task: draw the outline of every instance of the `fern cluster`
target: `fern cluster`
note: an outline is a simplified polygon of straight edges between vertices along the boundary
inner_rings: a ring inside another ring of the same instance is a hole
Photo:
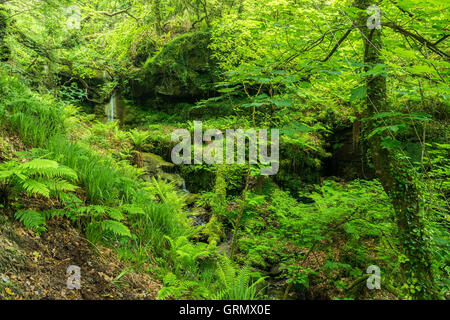
[[[92,205],[88,206],[83,206],[72,210],[76,213],[77,217],[85,217],[89,221],[86,227],[87,236],[94,242],[97,242],[103,236],[108,236],[108,233],[114,236],[121,237],[131,237],[131,233],[128,227],[120,221],[125,219],[124,213],[128,210],[128,206],[118,207],[119,208],[113,207],[97,205]]]
[[[231,260],[225,256],[219,256],[218,267],[216,273],[221,287],[211,298],[215,300],[256,300],[262,297],[262,288],[259,287],[264,282],[264,277],[259,276],[253,272],[252,273],[248,267],[243,267],[239,269],[236,268]],[[256,276],[256,281],[254,280]]]
[[[23,192],[28,196],[42,196],[48,198],[52,196],[58,197],[61,193],[69,191],[74,191],[78,188],[74,183],[79,179],[75,171],[67,167],[59,165],[57,162],[45,159],[36,159],[25,162],[20,162],[16,159],[0,164],[0,183],[5,187],[9,187],[19,192]]]
[[[0,187],[3,204],[5,208],[9,208],[9,199],[13,196],[23,193],[29,197],[41,196],[46,198],[55,197],[60,198],[68,192],[75,191],[78,187],[74,184],[78,179],[76,172],[70,168],[60,165],[55,161],[44,159],[35,159],[30,161],[22,162],[16,159],[0,164]],[[45,223],[46,219],[45,214],[37,212],[33,210],[20,210],[15,213],[15,217],[22,222],[28,228],[41,232],[45,230]]]
[[[27,228],[37,231],[39,233],[46,230],[45,226],[46,222],[45,215],[39,212],[32,210],[20,210],[15,213],[15,218],[22,222]]]

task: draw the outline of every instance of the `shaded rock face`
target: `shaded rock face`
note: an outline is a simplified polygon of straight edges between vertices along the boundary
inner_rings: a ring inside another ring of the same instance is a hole
[[[375,173],[372,167],[370,167],[367,160],[366,151],[359,140],[359,129],[354,127],[343,128],[335,132],[330,142],[332,157],[325,162],[325,174],[328,176],[334,176],[350,180],[356,179],[358,178],[371,179],[375,178]]]
[[[153,54],[156,50],[157,49],[157,45],[155,41],[148,36],[143,35],[142,39],[139,41],[133,44],[131,50],[131,54],[132,62],[135,67],[140,67],[145,63],[147,58],[148,58],[149,54]]]
[[[55,75],[57,81],[57,87],[65,87],[68,92],[82,93],[86,95],[83,99],[83,105],[87,108],[86,112],[93,113],[100,115],[104,115],[104,105],[109,101],[112,92],[105,93],[105,85],[109,80],[109,74],[105,79],[105,73],[100,70],[96,70],[92,76],[81,79],[79,76],[75,75],[66,66]],[[63,94],[66,98],[71,98],[71,96],[66,96]]]
[[[143,153],[142,155],[144,166],[147,170],[147,174],[142,178],[146,181],[150,181],[152,177],[158,177],[174,183],[179,187],[183,187],[184,181],[178,174],[174,173],[175,165],[166,161],[161,157],[155,154],[151,153]]]
[[[217,80],[215,63],[211,57],[211,52],[208,46],[210,42],[210,35],[206,32],[197,32],[184,34],[175,38],[169,42],[153,56],[148,58],[138,76],[140,80],[132,81],[132,94],[133,98],[146,102],[159,97],[171,98],[175,100],[180,100],[188,101],[198,97],[205,97],[210,95],[214,92],[213,87],[214,82]]]
[[[151,153],[143,153],[142,158],[148,173],[151,175],[156,175],[169,170],[174,167],[174,164],[170,163],[166,161],[161,157],[155,154]]]
[[[179,166],[181,176],[182,176],[186,179],[186,183],[187,189],[191,192],[196,193],[200,193],[203,191],[209,191],[213,190],[214,184],[216,177],[216,172],[211,171],[204,167],[199,167],[188,165],[183,165],[183,164]]]

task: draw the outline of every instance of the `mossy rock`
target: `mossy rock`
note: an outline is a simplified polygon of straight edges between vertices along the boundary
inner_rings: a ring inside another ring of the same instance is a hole
[[[216,177],[216,172],[213,170],[211,170],[205,166],[197,165],[187,165],[181,164],[179,168],[181,176],[185,178],[187,189],[191,192],[196,193],[200,193],[204,191],[209,191],[213,190],[214,184]]]
[[[147,58],[148,58],[149,54],[154,54],[157,49],[157,42],[153,40],[153,39],[149,37],[144,35],[140,40],[136,42],[132,45],[131,52],[131,59],[133,63],[134,66],[139,67],[146,62]]]
[[[181,188],[183,185],[184,180],[178,174],[174,174],[165,172],[162,172],[158,174],[158,178],[159,176],[160,178],[174,183],[177,187]]]
[[[12,229],[8,226],[4,225],[1,231],[0,236],[0,271],[4,273],[9,272],[17,272],[26,268],[26,257],[16,242],[9,239],[17,237],[17,236]],[[6,236],[9,235],[9,237]]]
[[[2,137],[0,135],[0,162],[3,161],[9,160],[12,152],[10,144]]]
[[[152,153],[143,153],[142,155],[145,166],[149,174],[155,174],[153,175],[159,174],[164,171],[170,171],[174,166],[174,164],[166,161],[160,156]]]
[[[211,219],[209,221],[206,225],[202,232],[207,238],[208,243],[211,248],[217,247],[217,246],[225,236],[224,228],[218,217],[216,215],[212,215]]]
[[[191,206],[189,205],[193,205],[200,199],[200,195],[198,194],[190,193],[192,194],[188,194],[185,201],[186,205]]]
[[[214,83],[217,79],[217,70],[216,65],[211,56],[211,51],[208,46],[210,42],[210,34],[206,32],[195,32],[181,35],[171,40],[154,55],[148,58],[138,76],[141,81],[134,81],[132,85],[133,89],[133,96],[145,101],[150,98],[162,95],[179,99],[191,99],[195,97],[204,97],[210,95],[214,90]]]

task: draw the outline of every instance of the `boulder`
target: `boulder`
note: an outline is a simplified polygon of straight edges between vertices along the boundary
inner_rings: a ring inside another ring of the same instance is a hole
[[[132,81],[132,92],[133,98],[146,101],[162,96],[187,101],[197,97],[205,97],[210,95],[214,90],[214,83],[217,79],[217,68],[211,56],[211,50],[209,49],[210,37],[209,33],[205,32],[195,32],[181,35],[175,38],[170,41],[152,56],[148,58],[144,65],[137,75],[137,80]]]
[[[160,174],[165,171],[170,171],[175,165],[166,161],[161,157],[158,155],[151,153],[143,153],[142,155],[144,164],[147,171],[150,175],[156,175]]]

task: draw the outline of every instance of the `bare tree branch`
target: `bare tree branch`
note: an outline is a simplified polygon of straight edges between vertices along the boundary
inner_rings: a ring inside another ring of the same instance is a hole
[[[137,21],[139,21],[139,19],[137,18],[128,11],[133,7],[129,7],[125,9],[124,9],[114,12],[100,11],[96,11],[96,13],[106,15],[104,16],[113,17],[117,15],[124,14],[125,14],[131,17]],[[83,22],[88,20],[93,16],[90,14],[83,18],[81,22]]]
[[[388,23],[383,23],[380,25],[386,26],[399,33],[416,40],[422,44],[427,46],[430,50],[444,58],[449,59],[450,57],[447,53],[444,52],[437,48],[435,44],[426,39],[420,35],[407,30],[396,24],[392,22],[386,22]],[[437,42],[438,43],[440,42],[445,39],[442,39]]]
[[[442,38],[438,40],[434,43],[432,44],[435,46],[444,40],[448,37],[450,36],[448,34],[442,37]]]
[[[330,59],[335,52],[340,46],[345,39],[346,39],[353,29],[352,27],[351,29],[347,30],[347,31],[339,40],[330,52],[325,59],[322,60],[322,62],[325,62]]]

